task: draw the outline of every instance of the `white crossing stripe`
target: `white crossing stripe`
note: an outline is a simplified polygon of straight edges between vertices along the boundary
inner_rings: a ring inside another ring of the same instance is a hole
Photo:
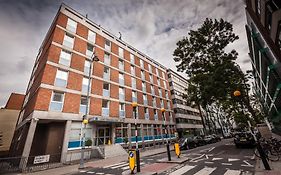
[[[220,160],[224,158],[213,158],[212,161],[216,160]]]
[[[187,165],[171,173],[170,175],[181,175],[185,173],[195,167],[196,166],[193,166]]]
[[[240,175],[241,171],[239,170],[228,170],[223,174],[226,175]]]
[[[202,169],[193,175],[208,175],[212,173],[216,168],[217,167],[212,168],[210,167],[206,167]]]
[[[222,165],[229,165],[229,166],[233,164],[229,163],[222,163]]]
[[[98,175],[103,175],[105,173],[95,173]]]
[[[112,169],[120,168],[125,166],[129,166],[128,163],[124,162],[126,163],[121,164],[116,166],[110,167]]]
[[[119,162],[121,163],[112,164],[112,165],[105,166],[102,168],[107,168],[115,166],[126,163],[127,162]]]
[[[89,171],[86,173],[90,174],[94,174],[96,172]]]
[[[233,159],[229,158],[228,160],[229,162],[233,161],[237,161],[241,159]]]

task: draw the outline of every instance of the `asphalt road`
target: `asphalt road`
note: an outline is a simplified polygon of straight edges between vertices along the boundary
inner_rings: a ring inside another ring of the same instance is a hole
[[[220,142],[199,147],[189,150],[182,151],[181,157],[189,157],[188,161],[181,164],[175,164],[175,166],[170,169],[163,171],[157,170],[158,173],[164,175],[179,175],[184,174],[193,175],[250,175],[254,174],[255,160],[251,159],[253,155],[253,148],[243,148],[237,149],[233,143],[232,139],[227,140],[223,140]],[[80,172],[76,174],[93,174],[106,175],[121,174],[129,171],[129,167],[127,162],[121,162],[116,164],[115,164],[98,168],[90,169]],[[153,164],[162,159],[167,157],[166,153],[145,157],[141,157],[141,169],[145,166]],[[170,154],[174,155],[174,151]]]

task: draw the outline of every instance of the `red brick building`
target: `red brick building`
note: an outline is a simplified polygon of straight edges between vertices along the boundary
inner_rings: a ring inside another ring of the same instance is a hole
[[[81,134],[82,118],[86,111],[88,85],[90,80],[89,121],[86,130],[86,140],[91,139],[94,146],[107,144],[109,140],[114,144],[124,144],[127,140],[130,146],[135,144],[134,129],[134,121],[132,102],[137,102],[137,122],[140,135],[138,142],[141,146],[155,145],[163,142],[164,131],[161,108],[166,108],[165,115],[170,137],[174,138],[175,124],[174,115],[172,109],[171,96],[168,84],[167,69],[155,61],[85,17],[63,4],[60,8],[42,44],[36,59],[17,126],[13,146],[13,153],[26,157],[50,154],[61,154],[61,161],[66,161],[66,156],[69,151],[81,148]],[[91,59],[94,52],[98,58],[99,62],[92,62]],[[91,63],[93,68],[89,70]],[[89,79],[89,71],[91,75]]]

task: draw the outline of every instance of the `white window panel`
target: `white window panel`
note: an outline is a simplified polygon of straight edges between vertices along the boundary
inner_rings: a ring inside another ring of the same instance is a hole
[[[109,51],[111,50],[111,42],[109,40],[105,40],[105,49]]]
[[[71,58],[71,52],[69,52],[65,50],[61,50],[61,52],[59,62],[61,64],[69,67],[70,66]]]
[[[63,45],[68,47],[72,49],[74,44],[74,36],[73,36],[70,34],[66,33],[64,37]]]
[[[110,71],[109,67],[106,67],[105,65],[104,69],[104,73],[103,77],[105,80],[109,80],[110,78]]]
[[[120,70],[124,70],[124,61],[120,59],[119,60],[119,68]]]
[[[119,84],[124,85],[124,74],[120,73],[119,74]]]
[[[87,48],[86,53],[87,56],[92,57],[93,55],[94,46],[90,44],[87,44]]]
[[[64,87],[66,87],[67,83],[67,81],[68,73],[64,71],[60,70],[57,70],[55,84],[55,86]]]
[[[135,67],[133,66],[131,66],[131,74],[134,75],[135,75]]]
[[[153,83],[153,78],[151,74],[149,76],[150,78],[150,82]]]
[[[63,105],[64,93],[58,92],[53,92],[50,105],[50,110],[53,111],[62,111]]]
[[[140,60],[140,64],[141,68],[144,68],[144,62],[141,58]]]
[[[110,54],[109,53],[105,53],[104,56],[104,63],[108,65],[110,65]]]
[[[120,48],[119,46],[118,52],[119,50],[118,54],[119,52],[119,57],[123,58],[124,54],[124,52],[123,48]]]
[[[133,65],[135,62],[134,55],[132,54],[130,54],[130,61]]]
[[[152,72],[152,68],[150,64],[148,64],[149,70],[149,72]]]
[[[89,75],[90,71],[90,66],[91,62],[87,60],[85,60],[84,67],[84,73],[87,75]]]
[[[72,32],[75,33],[76,33],[77,24],[78,23],[73,20],[69,18],[68,19],[66,29],[67,29]]]
[[[131,79],[132,83],[132,88],[136,89],[136,79],[132,77]]]
[[[96,37],[96,33],[90,30],[88,32],[88,40],[91,42],[95,43]]]
[[[83,76],[82,85],[82,91],[83,93],[87,93],[88,89],[89,79],[84,77]]]

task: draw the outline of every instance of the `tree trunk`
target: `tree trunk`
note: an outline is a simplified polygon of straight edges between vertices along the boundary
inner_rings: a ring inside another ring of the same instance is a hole
[[[202,114],[201,108],[198,102],[197,105],[198,106],[199,112],[201,119],[203,127],[203,135],[207,135],[206,134],[205,122]]]

